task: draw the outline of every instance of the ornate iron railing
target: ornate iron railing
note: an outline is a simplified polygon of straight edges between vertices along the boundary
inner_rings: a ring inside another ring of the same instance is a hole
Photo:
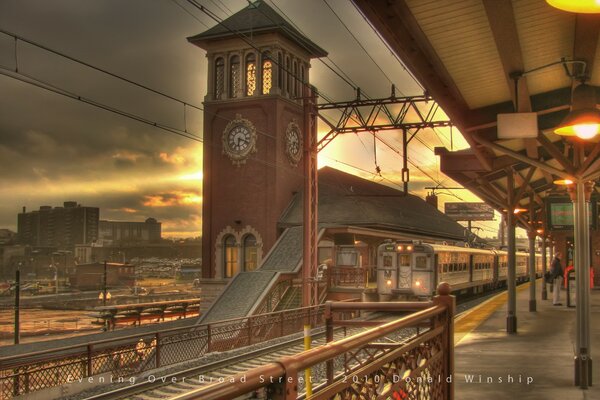
[[[70,346],[51,350],[0,358],[0,398],[5,399],[51,387],[57,386],[100,374],[108,373],[114,378],[136,376],[144,372],[160,367],[198,358],[208,353],[228,350],[296,333],[301,332],[306,321],[311,321],[313,326],[324,326],[323,313],[324,305],[320,305],[221,321],[192,327],[167,330],[149,334],[135,335],[94,342],[87,345]]]
[[[350,303],[339,302],[326,304],[327,344],[295,355],[284,357],[274,362],[231,377],[223,383],[219,383],[178,396],[178,400],[203,400],[232,399],[241,396],[259,399],[294,400],[300,397],[303,385],[304,371],[310,368],[313,372],[317,370],[326,371],[317,381],[309,398],[313,400],[334,399],[410,399],[453,400],[454,394],[452,379],[453,370],[453,321],[455,303],[448,284],[441,284],[438,290],[439,295],[430,302]],[[351,310],[390,311],[418,311],[390,322],[374,321],[335,321],[332,313]],[[356,326],[361,323],[367,325],[381,324],[374,328],[337,341],[332,341],[334,325],[349,325]],[[401,330],[414,329],[417,333],[408,340],[394,340]]]
[[[283,298],[285,294],[293,285],[293,279],[286,279],[278,282],[275,285],[267,294],[263,299],[257,308],[255,314],[269,313],[275,310],[277,306]]]
[[[375,278],[374,274],[377,268],[373,266],[358,267],[336,266],[328,267],[327,274],[327,280],[329,288],[342,287],[364,288],[368,287],[369,282],[375,282]]]

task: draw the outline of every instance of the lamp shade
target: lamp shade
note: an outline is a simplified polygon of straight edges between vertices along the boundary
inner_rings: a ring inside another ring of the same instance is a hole
[[[596,0],[545,0],[551,6],[564,11],[578,13],[588,13],[586,14],[600,13],[600,1]]]
[[[563,120],[558,127],[555,128],[554,133],[564,136],[576,136],[582,139],[588,139],[592,138],[598,134],[600,130],[600,111],[596,107],[594,88],[585,84],[581,84],[574,89],[572,97],[572,110]]]

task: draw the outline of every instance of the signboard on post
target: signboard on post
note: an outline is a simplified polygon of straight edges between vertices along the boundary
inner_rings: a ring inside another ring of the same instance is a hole
[[[445,214],[456,221],[489,221],[494,219],[494,209],[486,203],[480,202],[447,202],[445,205]]]
[[[548,197],[546,200],[546,207],[548,219],[548,223],[550,230],[573,230],[573,205],[571,201],[568,197]],[[588,203],[589,211],[589,223],[591,228],[595,230],[597,217],[597,198],[592,197],[592,201]]]

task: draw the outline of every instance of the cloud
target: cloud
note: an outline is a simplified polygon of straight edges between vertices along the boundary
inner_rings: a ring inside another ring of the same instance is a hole
[[[181,191],[172,191],[170,192],[165,192],[152,195],[145,195],[145,200],[142,204],[147,207],[170,207],[180,205],[186,205],[201,204],[202,201],[202,197],[199,191],[193,191],[189,192]]]

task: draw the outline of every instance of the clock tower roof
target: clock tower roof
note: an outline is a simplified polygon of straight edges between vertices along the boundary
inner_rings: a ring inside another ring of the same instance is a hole
[[[272,8],[265,1],[258,0],[251,3],[245,8],[231,16],[215,26],[206,31],[194,36],[186,38],[188,41],[202,48],[208,43],[217,40],[235,37],[241,34],[246,35],[255,35],[265,33],[278,32],[307,51],[313,57],[325,57],[328,53],[297,30]]]

